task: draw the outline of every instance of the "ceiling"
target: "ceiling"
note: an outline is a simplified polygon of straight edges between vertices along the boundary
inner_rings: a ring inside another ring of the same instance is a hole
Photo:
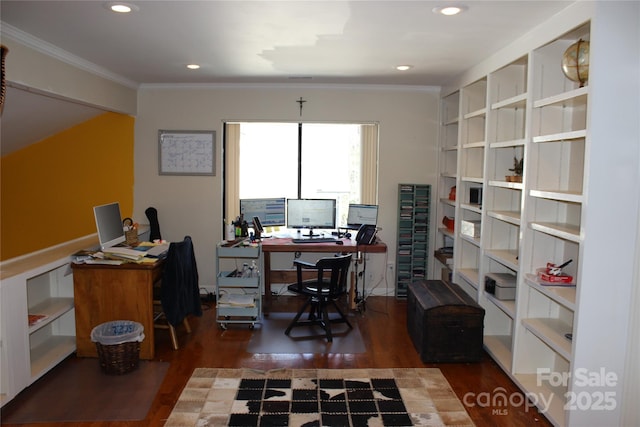
[[[0,11],[3,38],[7,34],[46,46],[51,53],[70,62],[77,61],[128,86],[137,87],[141,84],[343,84],[440,86],[452,77],[471,67],[569,5],[573,1],[495,1],[461,0],[467,10],[456,16],[445,16],[433,13],[432,9],[453,1],[365,1],[268,1],[126,1],[138,9],[128,15],[110,12],[103,1],[55,1],[1,0]],[[2,155],[51,134],[32,135],[22,123],[15,121],[28,112],[32,123],[35,115],[31,106],[41,95],[10,87],[2,119]],[[62,107],[70,103],[48,98],[36,113],[48,122],[72,126],[101,111],[84,106]],[[193,63],[201,65],[199,70],[188,70],[185,65]],[[394,68],[400,64],[412,66],[402,73]],[[56,122],[58,113],[67,116]]]

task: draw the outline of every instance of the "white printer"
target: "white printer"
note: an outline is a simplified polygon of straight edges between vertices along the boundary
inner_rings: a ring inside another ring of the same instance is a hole
[[[500,300],[515,300],[517,276],[509,273],[486,273],[484,283],[485,291],[493,295]]]

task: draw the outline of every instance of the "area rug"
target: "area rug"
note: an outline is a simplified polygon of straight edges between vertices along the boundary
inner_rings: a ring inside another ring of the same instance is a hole
[[[194,371],[167,420],[164,427],[193,426],[337,426],[474,426],[464,407],[438,368],[353,369],[282,369],[263,372],[249,369],[229,369],[199,368]]]
[[[252,353],[283,354],[298,354],[302,353],[321,354],[342,354],[363,353],[367,351],[356,321],[350,321],[354,329],[349,329],[347,324],[338,324],[332,325],[333,342],[328,342],[325,337],[324,330],[318,326],[301,326],[293,328],[289,336],[285,335],[284,332],[296,313],[270,313],[261,323],[256,325],[247,347],[247,352]]]
[[[98,359],[94,358],[79,358],[73,357],[66,360],[27,389],[2,410],[2,423],[13,424],[48,422],[109,421],[144,420],[169,367],[169,362],[140,361],[138,369],[123,375],[106,375],[101,372]]]

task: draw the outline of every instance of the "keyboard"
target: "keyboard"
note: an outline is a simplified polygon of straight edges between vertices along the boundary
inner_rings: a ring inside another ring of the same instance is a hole
[[[326,238],[293,238],[292,241],[294,243],[334,243],[338,240],[335,238],[328,237]]]
[[[87,264],[110,265],[120,265],[124,262],[122,261],[117,260],[99,259],[87,259],[89,260],[84,260],[84,263]]]
[[[116,256],[133,260],[137,260],[143,257],[146,254],[144,253],[133,249],[121,247],[111,247],[105,249],[102,251],[104,254]]]

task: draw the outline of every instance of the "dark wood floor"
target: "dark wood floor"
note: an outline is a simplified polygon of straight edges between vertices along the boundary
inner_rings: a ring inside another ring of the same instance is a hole
[[[65,423],[64,426],[99,427],[161,426],[169,415],[177,399],[194,368],[201,367],[253,368],[265,370],[275,368],[377,368],[404,367],[439,367],[460,399],[472,405],[465,405],[476,426],[550,426],[549,422],[534,408],[527,408],[523,405],[494,408],[483,404],[475,397],[483,392],[485,397],[501,392],[508,396],[519,392],[517,388],[495,363],[486,355],[480,363],[444,364],[426,364],[422,363],[406,331],[406,301],[388,297],[369,297],[363,313],[351,312],[352,320],[357,322],[367,349],[367,353],[347,354],[253,354],[246,351],[247,344],[253,331],[245,325],[230,325],[226,331],[221,330],[216,322],[214,308],[205,310],[203,317],[191,319],[192,332],[189,336],[179,330],[180,350],[172,350],[167,330],[156,330],[156,359],[170,362],[170,368],[145,420],[134,422],[99,422]],[[271,311],[293,312],[298,301],[295,297],[278,297],[273,300]],[[28,399],[31,390],[27,389],[1,410],[6,415],[23,400]],[[60,424],[37,423],[21,426],[46,427]]]

